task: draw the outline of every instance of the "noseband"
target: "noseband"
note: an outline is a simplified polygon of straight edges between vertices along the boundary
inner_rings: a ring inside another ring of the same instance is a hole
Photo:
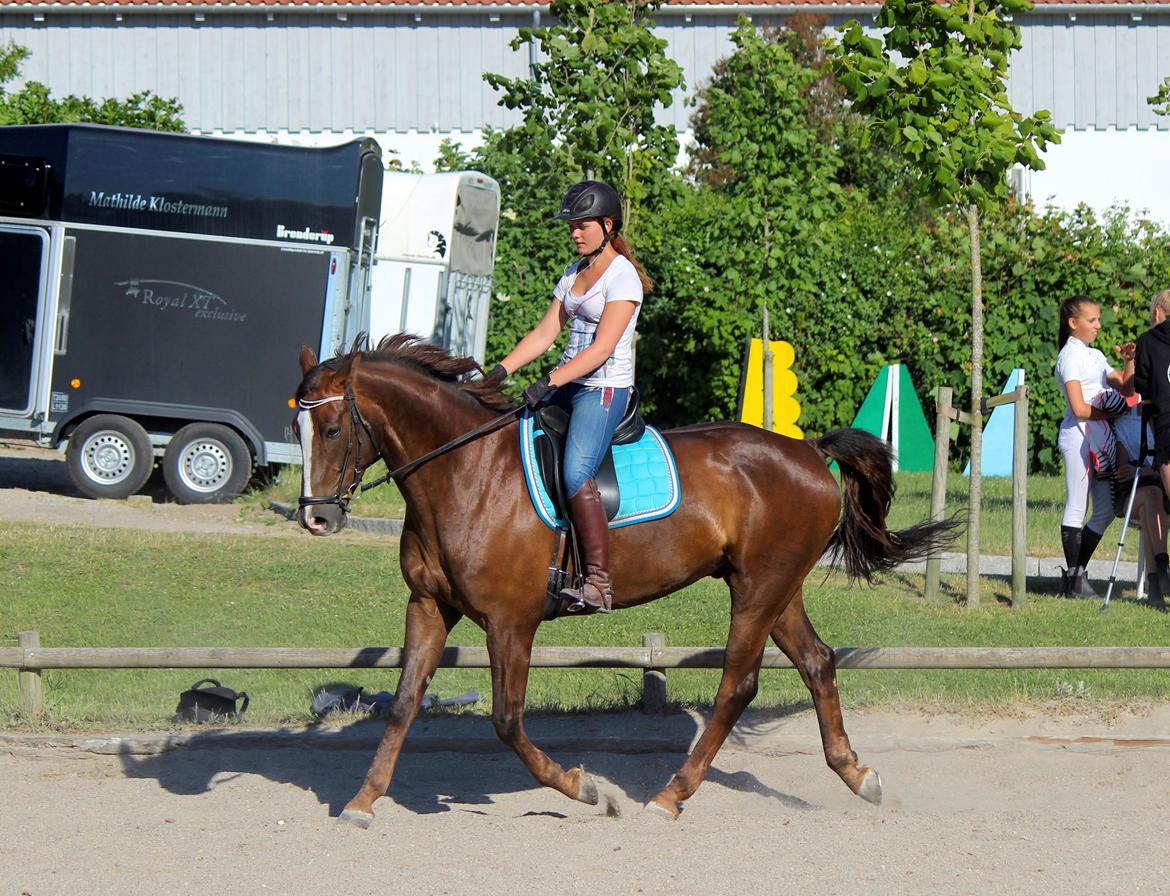
[[[371,443],[376,445],[371,429],[358,409],[355,396],[351,385],[347,384],[345,394],[308,401],[302,399],[298,400],[298,409],[310,411],[325,404],[344,400],[348,405],[350,416],[350,422],[344,459],[337,488],[333,494],[328,496],[301,496],[297,502],[301,508],[312,505],[329,504],[336,504],[344,513],[348,513],[349,501],[360,484],[365,468],[361,465],[362,430],[364,430]],[[353,460],[353,480],[347,489],[344,485],[345,473],[350,464],[351,456]]]
[[[337,401],[347,401],[350,413],[350,424],[345,456],[341,468],[341,476],[333,496],[301,496],[298,500],[299,507],[323,504],[334,504],[347,514],[350,500],[359,486],[362,493],[415,469],[431,460],[480,436],[502,422],[516,417],[524,410],[525,404],[503,413],[420,457],[388,472],[373,482],[364,484],[361,481],[365,468],[361,465],[362,429],[366,433],[372,445],[377,446],[371,428],[358,409],[352,386],[347,383],[345,394],[308,401],[302,399],[298,400],[298,408],[309,411],[325,404]],[[344,487],[345,472],[353,456],[353,481],[348,488]]]

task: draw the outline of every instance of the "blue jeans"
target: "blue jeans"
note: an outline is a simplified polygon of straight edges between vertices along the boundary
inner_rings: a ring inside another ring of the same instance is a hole
[[[617,426],[626,411],[630,395],[630,388],[588,387],[578,383],[571,383],[556,390],[549,401],[570,413],[570,420],[566,442],[563,473],[566,496],[573,497],[587,480],[594,479]]]

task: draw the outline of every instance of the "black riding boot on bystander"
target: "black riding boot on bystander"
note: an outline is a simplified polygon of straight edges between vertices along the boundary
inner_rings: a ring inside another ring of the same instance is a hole
[[[587,480],[575,495],[571,496],[569,500],[571,519],[579,544],[584,574],[584,580],[580,588],[567,588],[560,591],[560,596],[574,603],[584,604],[595,611],[605,613],[611,612],[613,595],[609,572],[609,533],[608,522],[598,487],[594,480]]]
[[[1099,595],[1088,581],[1087,572],[1087,565],[1103,535],[1087,527],[1080,528],[1061,525],[1062,545],[1068,567],[1063,580],[1063,596],[1075,598],[1100,599]]]
[[[1170,610],[1170,605],[1165,601],[1165,596],[1170,595],[1170,557],[1165,553],[1157,553],[1155,557],[1155,569],[1147,574],[1147,604],[1152,608],[1163,611]]]

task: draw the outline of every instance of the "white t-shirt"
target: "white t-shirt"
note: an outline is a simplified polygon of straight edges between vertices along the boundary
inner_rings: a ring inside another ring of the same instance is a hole
[[[1074,336],[1070,336],[1058,356],[1055,369],[1055,376],[1065,396],[1065,416],[1061,426],[1075,425],[1077,420],[1068,401],[1065,384],[1071,381],[1079,381],[1084,401],[1089,405],[1108,385],[1105,377],[1115,371],[1102,352],[1088,345]]]
[[[593,342],[605,304],[611,301],[633,301],[636,307],[611,356],[590,374],[574,381],[589,387],[628,387],[633,385],[633,366],[632,349],[634,335],[643,297],[641,281],[633,264],[624,256],[618,255],[611,262],[596,283],[581,296],[574,295],[572,287],[576,280],[578,261],[568,267],[553,291],[554,297],[562,303],[570,321],[569,341],[558,366],[562,366]]]

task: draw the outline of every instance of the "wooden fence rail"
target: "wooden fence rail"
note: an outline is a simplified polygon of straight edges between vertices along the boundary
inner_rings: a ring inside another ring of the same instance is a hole
[[[321,669],[402,667],[401,648],[0,648],[0,666],[29,673],[47,669],[183,669],[290,668]],[[938,670],[954,669],[1127,668],[1170,668],[1170,648],[1152,647],[912,647],[878,648],[845,647],[834,650],[838,669],[901,669]],[[721,669],[723,663],[723,648],[670,647],[646,648],[534,647],[531,666],[537,668]],[[487,648],[481,647],[446,647],[439,665],[443,668],[490,668]],[[789,659],[778,650],[765,650],[762,667],[773,669],[793,668]]]
[[[402,666],[403,649],[398,647],[332,648],[244,648],[198,647],[153,648],[41,647],[33,632],[20,633],[21,647],[0,648],[0,668],[14,668],[20,673],[23,709],[34,715],[42,711],[41,671],[47,669],[305,668],[324,669],[363,668],[393,668]],[[838,669],[918,669],[922,670],[1079,668],[1106,669],[1139,668],[1170,669],[1170,647],[845,647],[834,650]],[[539,647],[532,649],[533,668],[631,668],[644,670],[644,709],[659,711],[666,703],[665,669],[722,669],[725,651],[720,648],[666,647],[661,633],[646,633],[641,647]],[[439,664],[441,668],[490,668],[486,647],[447,647]],[[771,669],[793,668],[791,662],[778,650],[764,650],[762,666]]]

